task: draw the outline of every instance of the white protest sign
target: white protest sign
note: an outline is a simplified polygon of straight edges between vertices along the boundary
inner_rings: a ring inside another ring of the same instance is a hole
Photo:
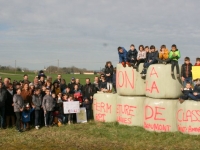
[[[77,113],[81,112],[80,111],[80,108],[79,101],[72,101],[70,102],[63,102],[63,104],[64,114]]]
[[[86,123],[87,121],[86,108],[85,107],[81,107],[80,109],[80,113],[76,113],[77,121],[77,123]]]

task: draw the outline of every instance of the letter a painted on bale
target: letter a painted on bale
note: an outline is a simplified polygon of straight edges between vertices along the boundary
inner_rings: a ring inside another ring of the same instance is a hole
[[[158,75],[154,67],[153,67],[150,74],[150,77],[154,75],[156,75],[158,79]]]

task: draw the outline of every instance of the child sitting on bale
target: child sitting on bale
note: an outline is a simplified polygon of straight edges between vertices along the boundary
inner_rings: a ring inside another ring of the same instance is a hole
[[[181,88],[181,90],[183,94],[181,97],[180,95],[179,102],[182,103],[186,100],[188,100],[189,96],[188,95],[193,93],[193,89],[191,87],[191,83],[189,82],[187,83],[186,84],[185,88]]]

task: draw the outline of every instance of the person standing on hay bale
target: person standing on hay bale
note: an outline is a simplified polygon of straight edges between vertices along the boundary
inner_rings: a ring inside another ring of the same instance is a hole
[[[105,67],[105,72],[104,70],[105,76],[105,77],[107,84],[107,89],[108,93],[111,93],[112,91],[112,86],[113,88],[112,84],[113,70],[113,66],[111,62],[109,61],[107,61]]]
[[[179,68],[178,60],[180,59],[181,55],[179,50],[178,50],[176,45],[174,43],[171,47],[171,50],[169,54],[169,57],[171,61],[171,75],[174,75],[174,68],[176,65],[177,77],[178,79],[180,77]]]

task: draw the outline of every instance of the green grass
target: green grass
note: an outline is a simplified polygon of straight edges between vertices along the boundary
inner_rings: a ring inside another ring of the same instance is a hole
[[[15,72],[7,71],[6,72],[0,71],[0,75],[2,78],[9,77],[10,77],[12,81],[17,80],[17,81],[22,80],[23,80],[23,76],[24,74],[28,74],[29,78],[29,81],[33,82],[34,77],[38,75],[33,73],[29,73],[23,72],[25,73],[19,72],[18,71],[15,75]],[[70,82],[72,77],[79,78],[81,83],[84,84],[85,84],[85,80],[86,78],[90,78],[92,83],[94,79],[94,77],[97,75],[90,75],[76,74],[78,75],[70,74],[62,74],[62,78],[66,80],[66,83],[69,83]],[[57,77],[57,74],[46,74],[46,76],[51,76],[53,79],[54,81]]]
[[[84,124],[76,124],[63,126],[61,127],[43,128],[39,130],[32,129],[32,130],[21,133],[19,133],[13,129],[0,130],[0,136],[1,134],[0,142],[0,146],[6,149],[36,149],[50,150],[51,149],[79,149],[83,150],[94,149],[111,149],[119,150],[123,149],[126,150],[130,149],[131,150],[135,149],[142,150],[185,150],[196,150],[200,149],[200,137],[198,136],[185,135],[177,132],[173,133],[161,133],[149,132],[140,127],[132,127],[120,125],[116,123],[105,123],[92,122]]]

